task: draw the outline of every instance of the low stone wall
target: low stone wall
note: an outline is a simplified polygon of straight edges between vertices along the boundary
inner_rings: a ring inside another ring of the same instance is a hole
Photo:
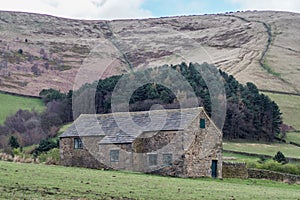
[[[248,177],[250,178],[261,179],[265,179],[277,181],[280,181],[292,184],[297,183],[295,184],[300,184],[300,176],[289,174],[277,172],[267,170],[259,169],[248,169]]]
[[[248,172],[247,168],[246,163],[242,163],[228,162],[223,162],[222,165],[222,177],[225,178],[236,178],[247,179],[248,177]]]
[[[292,144],[292,145],[300,147],[300,144],[299,143],[291,142],[289,143]]]
[[[273,156],[263,154],[259,154],[253,153],[244,152],[229,150],[224,150],[223,148],[223,152],[229,153],[233,153],[243,155],[251,156],[255,156],[257,157],[262,156],[269,159],[273,158]],[[300,158],[296,158],[286,157],[286,159],[290,162],[300,162]]]

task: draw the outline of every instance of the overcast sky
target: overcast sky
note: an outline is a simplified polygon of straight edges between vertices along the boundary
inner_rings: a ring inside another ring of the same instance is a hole
[[[132,18],[141,18],[166,16],[198,14],[213,13],[223,13],[228,11],[247,10],[275,10],[296,12],[300,12],[300,0],[0,0],[0,10],[20,11],[37,13],[48,14],[63,17],[81,19],[109,19]]]

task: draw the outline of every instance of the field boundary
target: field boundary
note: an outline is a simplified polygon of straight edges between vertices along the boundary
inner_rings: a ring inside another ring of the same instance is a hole
[[[300,96],[300,94],[296,93],[287,92],[279,91],[267,90],[263,89],[259,89],[260,92],[263,92],[275,94],[280,94],[287,95]]]
[[[289,142],[290,144],[295,146],[300,147],[300,144],[293,142]]]
[[[6,91],[0,90],[0,93],[5,94],[16,96],[23,97],[31,98],[38,99],[42,99],[42,97],[29,95],[15,93]]]
[[[233,153],[243,155],[249,156],[262,157],[269,158],[273,158],[273,156],[262,154],[252,153],[244,152],[229,150],[224,150],[223,148],[223,152],[228,153]],[[296,162],[300,162],[300,158],[297,158],[287,157],[285,158],[289,160],[288,161]]]
[[[265,179],[277,181],[286,182],[290,184],[300,184],[300,176],[292,174],[277,172],[268,170],[260,169],[248,168],[248,178],[261,179]]]

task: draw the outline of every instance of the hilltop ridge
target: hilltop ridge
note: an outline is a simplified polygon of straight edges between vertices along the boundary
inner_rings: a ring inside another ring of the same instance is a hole
[[[260,11],[205,15],[156,18],[131,20],[74,20],[45,15],[15,12],[0,11],[0,47],[1,51],[0,60],[0,90],[22,94],[37,96],[40,91],[45,88],[52,88],[64,91],[77,87],[86,82],[91,82],[100,78],[105,78],[112,75],[125,73],[129,71],[167,64],[177,64],[183,62],[204,62],[213,63],[219,68],[234,76],[242,83],[253,82],[262,90],[267,90],[299,94],[300,83],[296,80],[300,74],[300,68],[298,64],[300,60],[299,33],[300,27],[299,22],[300,14],[286,12],[268,11]]]

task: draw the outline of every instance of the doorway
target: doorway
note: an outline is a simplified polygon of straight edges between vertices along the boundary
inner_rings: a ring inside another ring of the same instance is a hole
[[[211,170],[211,174],[212,178],[217,178],[217,174],[218,176],[217,171],[217,165],[218,161],[216,160],[212,160]]]

